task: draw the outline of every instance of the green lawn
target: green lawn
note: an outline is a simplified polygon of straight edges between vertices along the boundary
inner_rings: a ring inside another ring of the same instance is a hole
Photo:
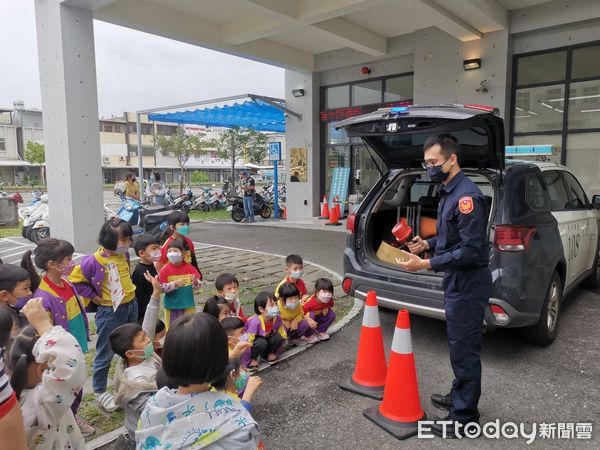
[[[216,220],[231,219],[231,213],[224,209],[219,210],[212,210],[208,212],[195,211],[190,211],[188,214],[191,220]]]
[[[7,237],[21,236],[21,221],[18,227],[8,228],[0,228],[0,238]]]

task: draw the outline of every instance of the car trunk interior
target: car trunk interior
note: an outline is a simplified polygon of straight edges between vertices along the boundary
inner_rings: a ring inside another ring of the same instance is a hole
[[[413,170],[398,173],[390,176],[391,181],[374,201],[366,227],[366,241],[368,257],[377,264],[389,267],[399,268],[398,267],[378,258],[377,253],[380,246],[384,242],[397,247],[398,245],[395,236],[391,233],[394,226],[401,221],[412,227],[413,233],[408,239],[418,235],[425,239],[432,237],[436,234],[435,228],[439,198],[437,191],[438,184],[430,181],[424,170]],[[494,191],[491,180],[484,173],[465,170],[466,175],[475,182],[484,194],[489,218],[493,202]],[[426,251],[425,257],[429,257]]]

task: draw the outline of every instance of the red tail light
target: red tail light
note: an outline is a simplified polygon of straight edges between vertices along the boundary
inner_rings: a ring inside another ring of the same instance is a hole
[[[344,278],[342,284],[343,291],[347,294],[350,294],[352,286],[352,279],[350,278]]]
[[[512,252],[528,251],[532,240],[536,232],[536,228],[533,226],[523,226],[501,225],[497,225],[495,229],[494,245],[501,251]]]
[[[354,234],[358,216],[354,213],[353,213],[348,216],[346,224],[347,233],[351,235]]]
[[[507,324],[509,320],[509,317],[507,313],[500,306],[496,305],[490,305],[490,309],[495,318],[498,323],[498,324],[503,325]]]

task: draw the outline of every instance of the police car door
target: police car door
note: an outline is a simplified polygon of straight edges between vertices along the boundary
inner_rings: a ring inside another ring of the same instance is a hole
[[[548,189],[551,211],[557,221],[564,252],[564,258],[566,262],[566,284],[563,289],[571,284],[578,276],[581,273],[583,264],[580,250],[582,250],[581,232],[579,229],[579,223],[581,219],[585,220],[584,212],[569,210],[569,204],[570,200],[568,192],[559,170],[556,169],[552,170],[543,171],[544,178]]]
[[[578,214],[581,218],[578,224],[581,242],[579,244],[579,250],[581,257],[581,269],[583,272],[592,268],[595,261],[598,241],[598,228],[597,215],[596,211],[591,209],[583,189],[575,177],[569,171],[561,171],[570,198],[569,209]]]

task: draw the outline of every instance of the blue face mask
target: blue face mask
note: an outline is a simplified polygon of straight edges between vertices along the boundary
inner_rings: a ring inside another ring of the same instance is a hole
[[[268,307],[266,310],[266,315],[273,318],[277,317],[279,314],[279,310],[278,306],[271,306],[273,307]]]
[[[442,169],[445,164],[448,160],[445,161],[445,162],[440,165],[427,168],[427,173],[430,178],[432,182],[440,183],[446,180],[450,174],[449,172],[443,172]]]
[[[115,253],[119,255],[123,255],[127,254],[129,250],[129,246],[117,246]]]
[[[183,226],[176,228],[177,233],[178,233],[183,236],[187,236],[189,232],[189,227],[190,226],[187,225]]]

